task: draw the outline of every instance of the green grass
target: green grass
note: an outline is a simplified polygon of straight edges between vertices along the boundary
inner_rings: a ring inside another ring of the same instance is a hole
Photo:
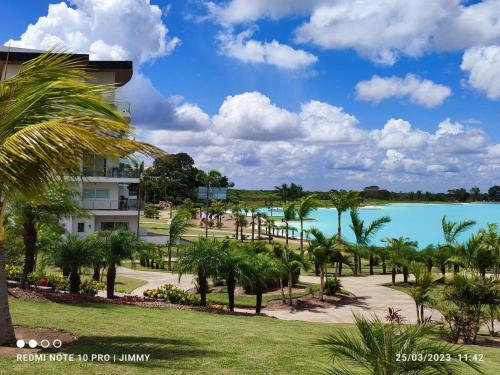
[[[256,302],[256,297],[251,295],[235,295],[235,303],[236,307],[249,308],[255,308]],[[224,286],[219,292],[215,292],[207,294],[207,301],[218,304],[228,304],[228,299],[227,290]],[[282,298],[280,290],[276,294],[268,295],[263,295],[262,300],[262,307],[265,307],[269,301],[278,300]],[[304,296],[307,292],[306,288],[303,292],[292,292],[293,299]],[[285,296],[288,297],[288,291],[285,287]]]
[[[19,362],[14,358],[0,358],[0,374],[117,374],[121,375],[138,374],[306,374],[319,373],[325,365],[329,364],[329,354],[312,343],[328,334],[334,334],[341,329],[353,330],[353,325],[313,323],[294,321],[285,321],[262,317],[240,317],[187,311],[102,304],[71,305],[51,303],[10,300],[14,323],[19,325],[51,327],[67,330],[80,338],[74,345],[65,350],[68,354],[107,354],[120,356],[124,354],[151,354],[151,360],[145,363],[95,362]],[[485,359],[483,370],[488,374],[496,373],[500,362],[497,349],[476,346],[469,349],[471,353],[484,353]]]
[[[139,279],[131,278],[122,276],[118,276],[116,277],[115,286],[115,291],[121,293],[130,293],[134,290],[148,283],[147,282],[147,281]]]

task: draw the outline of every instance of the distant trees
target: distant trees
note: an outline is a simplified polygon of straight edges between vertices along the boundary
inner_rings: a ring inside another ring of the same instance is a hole
[[[275,186],[275,189],[278,194],[281,198],[282,201],[287,202],[290,200],[295,200],[299,198],[303,195],[303,187],[300,185],[294,183],[290,183],[290,185],[284,183],[278,186]]]

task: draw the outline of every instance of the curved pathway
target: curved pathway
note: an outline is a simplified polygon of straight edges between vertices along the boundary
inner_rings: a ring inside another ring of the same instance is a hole
[[[382,285],[391,282],[391,275],[372,275],[374,276],[350,277],[340,277],[344,289],[354,294],[357,298],[357,302],[353,304],[343,305],[327,308],[317,308],[309,310],[295,310],[297,309],[286,310],[268,311],[264,310],[264,314],[286,320],[298,320],[329,323],[353,323],[353,312],[357,314],[369,317],[374,314],[384,321],[390,307],[394,307],[401,310],[401,314],[405,317],[407,323],[416,323],[416,311],[415,304],[411,297],[404,293]],[[319,277],[313,276],[301,276],[300,281],[319,284]],[[426,316],[432,315],[432,320],[437,320],[441,319],[441,314],[435,310],[425,309]],[[401,278],[400,274],[397,279]]]
[[[143,292],[147,289],[157,288],[164,284],[172,284],[185,290],[190,289],[194,287],[193,280],[193,276],[188,274],[183,276],[179,282],[178,274],[167,272],[142,271],[131,269],[124,267],[117,267],[117,275],[143,280],[148,283],[132,291],[130,294],[139,296],[143,296]]]

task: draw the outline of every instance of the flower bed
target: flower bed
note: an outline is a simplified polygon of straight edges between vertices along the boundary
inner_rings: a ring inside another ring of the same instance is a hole
[[[164,300],[171,303],[176,304],[186,305],[193,306],[199,306],[201,303],[199,298],[194,295],[187,292],[170,284],[166,284],[156,289],[149,289],[144,292],[144,296],[157,300]]]

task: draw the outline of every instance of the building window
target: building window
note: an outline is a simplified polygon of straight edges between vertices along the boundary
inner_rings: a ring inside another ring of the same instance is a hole
[[[129,223],[127,222],[101,222],[101,231],[110,231],[118,229],[127,230],[128,230],[128,227]]]
[[[109,199],[109,189],[84,189],[83,192],[83,198],[86,199]]]
[[[85,223],[79,222],[77,226],[78,227],[77,231],[79,232],[77,233],[84,233],[85,231]]]

